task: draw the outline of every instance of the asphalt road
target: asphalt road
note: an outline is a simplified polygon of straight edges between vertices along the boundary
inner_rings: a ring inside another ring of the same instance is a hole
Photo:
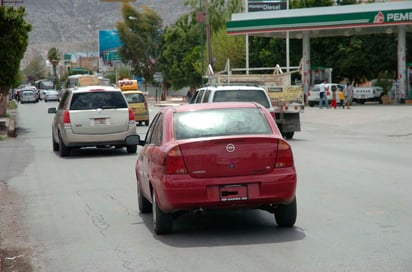
[[[302,116],[302,130],[291,140],[298,174],[298,219],[294,229],[277,229],[273,215],[263,211],[227,211],[183,216],[176,221],[173,235],[157,236],[152,231],[151,215],[140,215],[137,210],[135,178],[133,170],[136,156],[117,150],[82,150],[67,158],[62,158],[52,152],[50,127],[52,116],[47,114],[47,107],[57,103],[41,103],[18,105],[18,138],[0,142],[0,180],[5,180],[11,193],[15,195],[21,234],[9,239],[8,243],[24,244],[31,249],[33,262],[38,272],[109,271],[183,272],[188,271],[369,271],[412,271],[412,219],[411,215],[412,199],[410,195],[412,191],[412,105],[361,105],[346,109],[328,109],[306,108]],[[137,127],[138,133],[144,136],[146,127]],[[157,110],[151,107],[151,115]]]

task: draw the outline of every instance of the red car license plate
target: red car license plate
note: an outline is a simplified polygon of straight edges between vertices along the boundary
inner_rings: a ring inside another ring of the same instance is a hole
[[[234,201],[247,200],[248,198],[247,186],[243,185],[227,185],[229,186],[224,186],[219,188],[220,194],[220,200],[223,201]]]

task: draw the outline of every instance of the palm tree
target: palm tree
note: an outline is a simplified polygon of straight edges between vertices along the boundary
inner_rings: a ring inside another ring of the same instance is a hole
[[[57,48],[52,48],[48,51],[48,55],[47,57],[49,62],[52,64],[53,68],[54,83],[56,84],[57,76],[57,66],[61,58],[60,54]]]

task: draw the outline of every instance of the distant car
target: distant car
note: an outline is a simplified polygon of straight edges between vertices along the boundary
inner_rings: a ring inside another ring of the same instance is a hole
[[[23,103],[36,103],[37,101],[37,96],[34,90],[30,89],[23,89],[19,91],[20,101],[23,105]]]
[[[147,126],[149,125],[149,114],[148,107],[146,99],[144,95],[141,91],[123,91],[124,96],[125,96],[130,108],[133,110],[136,123],[137,124],[141,123]]]
[[[198,212],[216,209],[262,209],[274,214],[279,227],[293,227],[297,218],[296,193],[297,176],[291,146],[283,139],[274,119],[265,107],[257,103],[235,102],[217,103],[189,104],[176,107],[162,108],[154,118],[147,132],[145,140],[141,140],[135,170],[137,181],[138,206],[141,213],[153,212],[153,225],[155,234],[165,234],[172,231],[172,222],[174,217],[186,212]]]
[[[47,90],[44,94],[44,98],[43,98],[45,102],[52,101],[59,101],[59,95],[58,91],[54,90]]]
[[[307,97],[307,101],[309,106],[312,107],[316,105],[319,105],[320,95],[319,97],[320,88],[320,84],[315,84],[309,91]],[[338,91],[339,89],[342,90],[344,89],[344,85],[335,83],[326,83],[325,86],[325,91],[329,104],[332,99],[333,90]]]
[[[45,95],[47,91],[48,90],[43,89],[40,89],[39,92],[39,100],[44,100]]]
[[[378,86],[373,86],[375,87],[354,87],[353,90],[353,94],[352,101],[360,104],[364,104],[366,102],[371,102],[369,101],[382,103],[382,96],[384,95],[383,88]]]
[[[70,151],[75,148],[90,147],[110,147],[121,148],[126,147],[128,153],[136,153],[139,138],[136,133],[136,125],[133,112],[128,106],[127,101],[119,89],[109,86],[88,86],[67,90],[64,94],[57,108],[53,107],[48,109],[48,112],[55,114],[52,124],[52,145],[54,151],[58,151],[61,157],[70,155]]]

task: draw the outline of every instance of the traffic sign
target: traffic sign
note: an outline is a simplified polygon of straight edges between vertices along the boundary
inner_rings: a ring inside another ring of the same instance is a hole
[[[163,81],[163,76],[161,72],[155,72],[153,76],[153,80],[158,83],[162,83]]]
[[[118,52],[105,52],[104,55],[104,59],[105,61],[109,61],[120,60],[120,56],[119,56]]]

